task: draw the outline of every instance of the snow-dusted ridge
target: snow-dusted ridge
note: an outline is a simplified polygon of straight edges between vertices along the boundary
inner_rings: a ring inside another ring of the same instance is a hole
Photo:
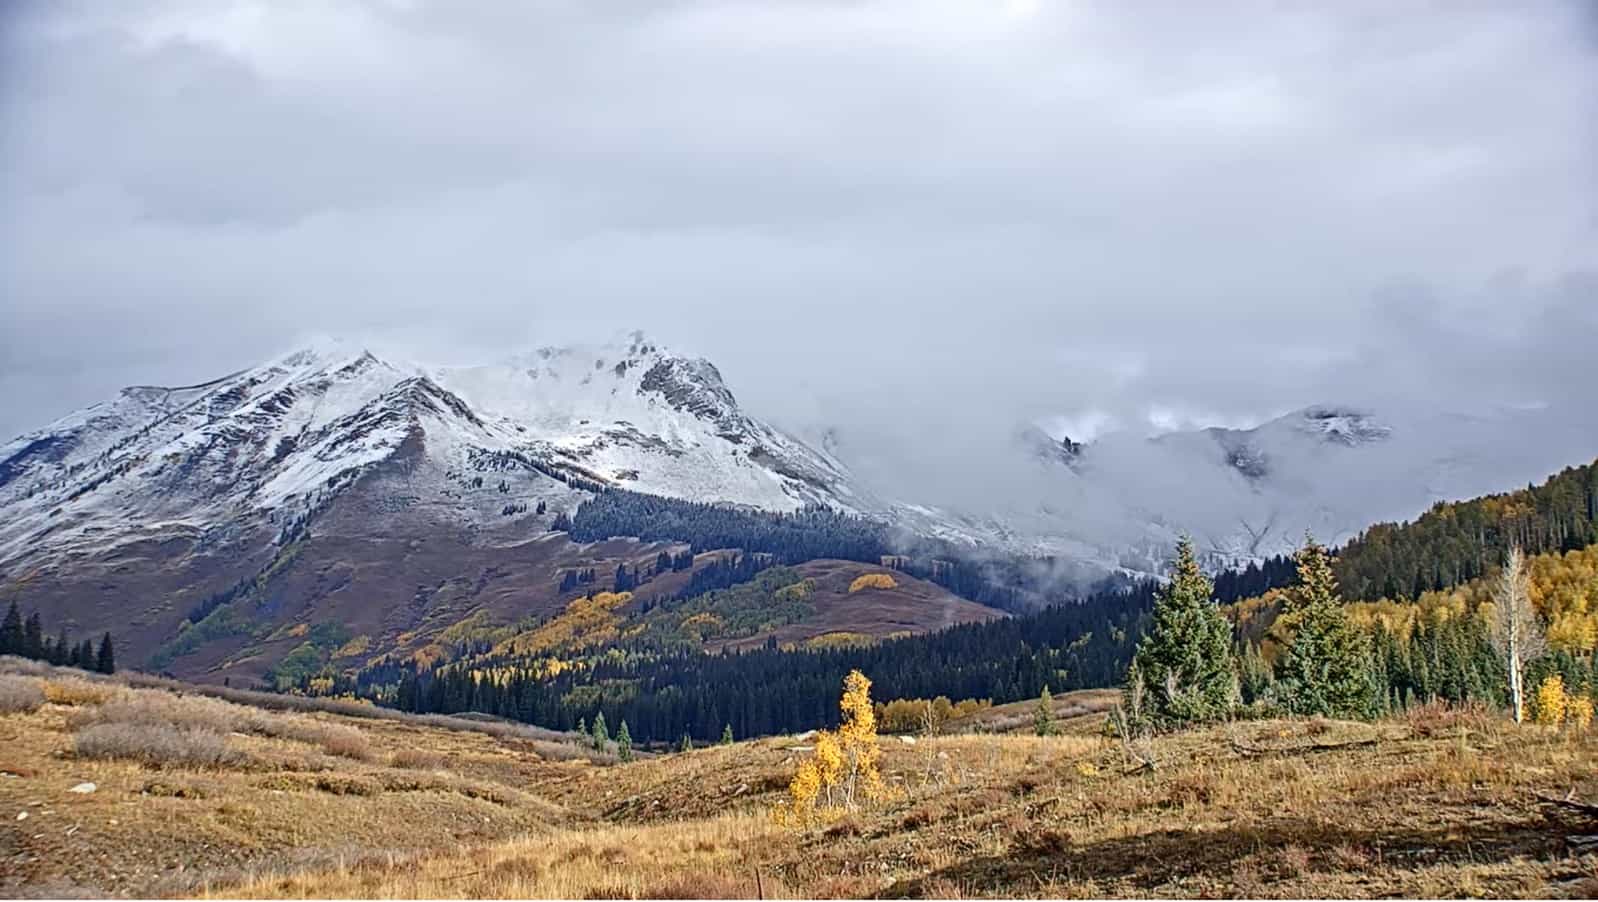
[[[444,527],[486,541],[513,541],[544,534],[556,512],[574,509],[591,482],[667,496],[783,511],[815,503],[880,517],[911,533],[963,545],[1056,557],[1101,572],[1159,572],[1177,536],[1187,531],[1216,565],[1290,551],[1308,528],[1329,543],[1343,542],[1373,522],[1414,517],[1435,502],[1514,488],[1598,455],[1598,413],[1551,406],[1486,410],[1466,415],[1416,408],[1321,405],[1300,409],[1250,429],[1207,428],[1160,435],[1108,432],[1080,445],[1031,428],[1016,432],[1011,459],[973,461],[955,498],[906,491],[886,492],[847,463],[851,443],[828,425],[809,444],[746,412],[711,362],[675,353],[637,332],[601,344],[536,350],[488,364],[433,367],[327,339],[205,384],[178,387],[136,386],[0,447],[0,577],[132,543],[180,535],[201,551],[227,546],[235,537],[283,534],[367,477],[383,477],[363,530],[417,534]]]
[[[594,347],[547,349],[485,366],[431,367],[379,357],[364,349],[326,340],[211,382],[185,387],[136,386],[0,447],[0,562],[71,549],[77,542],[115,543],[179,526],[200,531],[237,520],[287,521],[375,466],[404,465],[408,472],[459,473],[494,455],[507,455],[591,480],[664,495],[787,511],[812,502],[859,510],[865,499],[836,460],[743,413],[713,364],[675,354],[634,332],[621,340]],[[467,525],[492,513],[463,503],[457,515]],[[445,485],[412,487],[421,495],[449,492]],[[414,455],[426,457],[431,467],[416,467]]]

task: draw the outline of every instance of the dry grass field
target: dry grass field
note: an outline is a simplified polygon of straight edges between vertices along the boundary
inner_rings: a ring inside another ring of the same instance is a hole
[[[616,764],[549,733],[505,724],[311,710],[276,710],[7,662],[0,695],[0,894],[255,897],[632,897],[1297,896],[1598,896],[1598,856],[1574,854],[1566,836],[1598,833],[1598,825],[1540,803],[1534,793],[1598,800],[1598,745],[1592,737],[1509,724],[1486,712],[1430,710],[1375,724],[1284,720],[1243,722],[1159,738],[1135,752],[1156,762],[1150,770],[1102,730],[1104,692],[1058,696],[1062,736],[977,731],[919,739],[882,738],[883,769],[896,798],[805,831],[778,827],[768,815],[807,746],[806,737],[769,738]],[[1015,730],[1024,705],[995,708],[950,729]]]

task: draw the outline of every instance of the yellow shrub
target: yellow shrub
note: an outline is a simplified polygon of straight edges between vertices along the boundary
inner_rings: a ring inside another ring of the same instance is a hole
[[[1567,711],[1567,695],[1562,677],[1558,675],[1552,675],[1543,680],[1537,689],[1533,701],[1533,718],[1536,722],[1559,727],[1564,721]]]
[[[1567,699],[1566,704],[1566,722],[1574,729],[1578,731],[1586,731],[1590,726],[1594,712],[1594,705],[1592,699],[1586,695],[1578,695]]]
[[[892,589],[897,587],[897,583],[889,573],[869,573],[857,577],[851,584],[848,590],[850,594],[866,589]]]
[[[347,642],[335,653],[334,657],[351,657],[364,654],[371,648],[371,640],[370,636],[363,634],[354,637]]]
[[[933,699],[897,699],[875,705],[879,731],[890,733],[914,733],[927,731],[928,727],[935,733],[950,719],[971,714],[991,706],[990,700],[966,699],[954,704],[947,696],[939,696]]]

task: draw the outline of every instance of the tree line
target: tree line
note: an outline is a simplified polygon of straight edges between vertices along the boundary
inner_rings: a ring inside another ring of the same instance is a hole
[[[1154,582],[1126,589],[1099,592],[1078,603],[1057,605],[1023,616],[957,626],[935,633],[891,639],[870,646],[820,649],[764,647],[739,653],[708,654],[697,650],[671,650],[625,640],[553,675],[527,661],[486,659],[437,671],[419,670],[412,664],[387,664],[364,671],[354,683],[339,687],[412,711],[448,713],[476,711],[568,730],[602,712],[610,723],[629,722],[635,740],[666,743],[686,735],[697,741],[714,741],[729,724],[740,737],[791,732],[836,725],[837,709],[827,704],[828,695],[852,669],[872,673],[886,698],[947,696],[1004,702],[1033,697],[1046,685],[1065,690],[1112,685],[1118,681],[1154,600]]]
[[[389,663],[362,673],[347,688],[412,711],[479,711],[564,729],[603,713],[613,724],[626,720],[639,741],[712,740],[729,724],[740,735],[762,735],[828,726],[834,714],[821,700],[853,668],[874,674],[887,697],[954,697],[1009,702],[1061,690],[1124,685],[1137,722],[1156,726],[1228,716],[1244,709],[1364,717],[1431,700],[1508,703],[1510,670],[1499,635],[1481,617],[1419,618],[1400,629],[1383,622],[1356,623],[1344,603],[1406,585],[1452,586],[1489,570],[1493,549],[1527,539],[1535,547],[1563,548],[1593,540],[1594,468],[1567,469],[1540,488],[1438,507],[1413,523],[1374,527],[1336,554],[1311,541],[1296,556],[1272,558],[1210,579],[1199,570],[1191,543],[1183,541],[1170,582],[1108,586],[1077,600],[1047,581],[1047,560],[996,557],[981,561],[893,556],[888,529],[873,521],[820,508],[775,515],[607,489],[579,507],[571,519],[573,539],[592,542],[619,536],[690,543],[691,550],[745,549],[696,575],[688,589],[701,592],[748,580],[765,565],[830,557],[881,563],[938,583],[976,600],[1002,599],[1018,616],[854,648],[766,648],[715,655],[617,642],[554,674],[522,660],[482,660],[433,672]],[[1524,659],[1524,681],[1534,687],[1556,674],[1577,697],[1596,686],[1592,657],[1557,651]],[[1227,622],[1219,606],[1286,586],[1272,605],[1268,634]],[[1444,563],[1427,570],[1416,563],[1433,557]],[[675,570],[684,558],[664,555]]]
[[[1456,586],[1494,571],[1513,547],[1529,555],[1577,550],[1598,543],[1598,463],[1564,469],[1539,486],[1457,502],[1441,502],[1413,522],[1377,524],[1349,542],[1336,557],[1335,572],[1347,598],[1361,600],[1414,599],[1427,592]]]
[[[0,625],[0,655],[13,655],[61,666],[67,666],[109,674],[115,672],[115,654],[113,640],[109,631],[103,634],[97,646],[88,638],[74,643],[63,626],[54,639],[46,636],[40,612],[34,611],[24,620],[17,603],[12,601]]]
[[[1500,568],[1491,609],[1445,618],[1417,618],[1400,633],[1379,618],[1363,625],[1350,616],[1327,551],[1309,537],[1295,559],[1296,583],[1279,596],[1275,620],[1257,643],[1227,620],[1214,600],[1212,583],[1198,568],[1190,541],[1180,543],[1174,578],[1158,592],[1148,631],[1141,637],[1126,673],[1118,728],[1130,732],[1165,729],[1248,714],[1281,713],[1367,719],[1428,701],[1477,701],[1510,708],[1520,721],[1527,687],[1542,687],[1557,677],[1561,704],[1591,716],[1598,660],[1549,649],[1542,636],[1543,625],[1532,604],[1522,553],[1512,546]]]

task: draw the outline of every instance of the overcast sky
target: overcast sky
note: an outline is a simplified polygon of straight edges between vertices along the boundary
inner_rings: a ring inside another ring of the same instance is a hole
[[[1112,427],[1248,421],[1312,402],[1534,403],[1592,391],[1598,369],[1598,27],[1591,2],[1090,3],[1071,0],[554,2],[11,1],[0,21],[0,441],[135,383],[193,383],[259,362],[312,331],[399,345],[432,362],[465,361],[637,327],[716,362],[747,406],[794,426],[839,423],[937,439],[1041,418],[1082,435]]]

